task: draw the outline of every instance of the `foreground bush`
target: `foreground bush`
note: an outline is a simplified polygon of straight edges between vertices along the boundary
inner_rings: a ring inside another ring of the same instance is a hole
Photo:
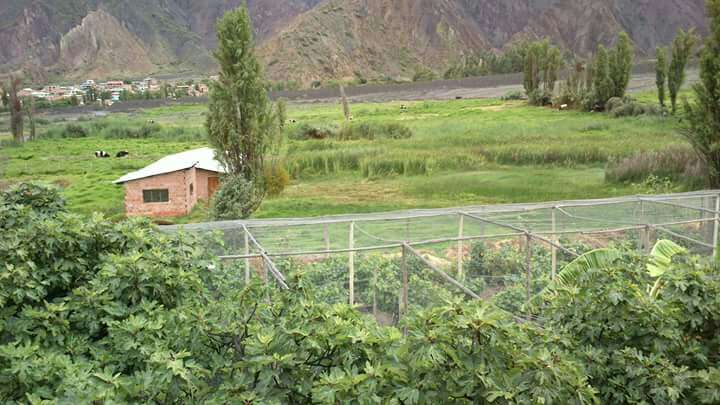
[[[553,299],[544,304],[538,317],[542,325],[519,321],[484,302],[461,302],[450,299],[435,308],[410,314],[403,323],[407,337],[395,328],[383,327],[350,306],[321,304],[302,270],[287,277],[294,290],[285,292],[259,285],[243,285],[236,273],[211,259],[213,243],[183,235],[164,235],[146,221],[134,220],[115,225],[98,216],[87,218],[48,208],[63,205],[50,195],[42,199],[0,201],[0,304],[0,398],[6,402],[113,403],[407,403],[598,403],[715,403],[719,402],[720,307],[719,270],[702,265],[691,257],[681,256],[658,284],[647,274],[640,259],[631,257],[613,262],[609,268],[594,269],[575,279],[576,286],[555,290]],[[649,283],[656,294],[647,295]]]
[[[547,320],[545,327],[572,337],[573,352],[585,364],[592,386],[596,388],[603,403],[665,403],[710,404],[720,402],[720,336],[717,332],[720,328],[720,270],[715,266],[702,265],[696,258],[684,255],[677,255],[667,273],[653,277],[641,259],[626,254],[607,266],[595,266],[573,280],[573,285],[555,290],[540,316]]]

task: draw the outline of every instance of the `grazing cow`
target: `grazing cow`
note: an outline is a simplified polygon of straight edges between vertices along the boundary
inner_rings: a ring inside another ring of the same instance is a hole
[[[403,104],[403,105],[400,106],[401,111],[405,111],[409,109],[408,108],[407,106]]]
[[[109,158],[110,156],[110,154],[108,152],[104,151],[95,151],[95,154],[96,158]]]
[[[155,124],[155,121],[153,120],[149,120],[145,123],[150,124]]]
[[[456,96],[455,98],[456,100],[460,100],[464,98],[461,96]]]
[[[129,152],[127,151],[121,151],[117,153],[115,157],[117,158],[121,158],[129,156]]]
[[[559,110],[565,110],[569,107],[568,106],[567,104],[563,104],[559,106]]]

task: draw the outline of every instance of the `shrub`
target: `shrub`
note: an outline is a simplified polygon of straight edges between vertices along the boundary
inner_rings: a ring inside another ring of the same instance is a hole
[[[541,89],[537,89],[532,91],[528,94],[528,101],[530,105],[539,106],[546,106],[552,104],[552,94],[548,92]]]
[[[438,77],[436,73],[430,69],[426,67],[422,66],[422,67],[417,68],[413,76],[412,81],[415,82],[432,81],[437,79]]]
[[[413,132],[408,127],[395,123],[378,124],[372,123],[362,123],[360,124],[356,124],[344,126],[337,134],[338,139],[343,140],[350,140],[367,139],[369,140],[387,138],[385,139],[405,139],[413,137]]]
[[[677,181],[683,181],[689,184],[703,184],[705,171],[703,163],[690,148],[674,147],[662,151],[642,152],[626,158],[611,160],[606,167],[605,174],[606,180],[612,182],[641,182],[652,176],[659,178],[667,178]]]
[[[266,191],[269,196],[279,196],[290,183],[290,177],[288,172],[282,164],[276,163],[265,168],[264,179]]]
[[[150,123],[146,123],[139,127],[130,125],[120,124],[109,125],[102,130],[102,133],[105,138],[112,139],[143,139],[155,136],[161,133],[162,127],[158,124]]]
[[[258,189],[250,182],[240,175],[227,175],[222,178],[221,186],[214,196],[212,200],[210,213],[211,217],[217,220],[228,220],[248,218],[260,205],[264,196],[258,194]]]
[[[66,125],[62,131],[60,136],[63,138],[81,138],[89,136],[88,130],[84,127],[80,125],[71,123]]]
[[[54,214],[65,210],[65,200],[60,194],[60,189],[46,184],[38,183],[20,183],[0,193],[0,206],[4,207],[17,206],[23,206],[28,207],[39,213],[48,214]]]
[[[258,281],[246,284],[237,277],[237,265],[217,261],[211,254],[218,244],[182,233],[163,233],[141,218],[113,224],[99,216],[88,218],[60,211],[45,216],[28,205],[0,205],[0,261],[3,270],[0,274],[0,398],[7,402],[56,403],[349,403],[368,398],[377,403],[541,403],[552,404],[639,403],[717,403],[720,390],[720,338],[720,268],[693,257],[676,255],[660,278],[650,276],[644,260],[627,251],[605,266],[592,266],[563,278],[568,286],[553,289],[536,309],[537,321],[519,319],[482,300],[463,302],[450,290],[430,281],[434,274],[415,258],[407,261],[410,309],[397,327],[381,327],[370,317],[344,303],[347,277],[347,258],[279,263],[293,289],[284,292]],[[358,304],[377,302],[378,309],[391,313],[397,308],[401,276],[399,257],[360,255],[356,268],[357,282],[374,287],[357,289]],[[517,308],[523,290],[514,285],[496,303]],[[425,299],[433,308],[421,310]],[[536,268],[548,271],[542,260]]]
[[[603,403],[715,403],[718,399],[717,392],[718,382],[708,384],[707,376],[717,374],[717,365],[720,360],[720,342],[717,338],[716,328],[720,327],[720,300],[711,297],[720,292],[718,268],[684,256],[674,257],[667,273],[657,278],[650,277],[643,260],[628,253],[606,268],[596,266],[578,274],[567,288],[557,289],[540,316],[548,320],[546,327],[572,337],[571,349],[582,356],[591,384],[596,388]],[[647,293],[654,285],[657,290],[656,296]]]
[[[500,98],[505,101],[518,100],[522,100],[526,99],[524,92],[520,91],[510,91]]]
[[[332,138],[336,137],[336,128],[329,126],[320,127],[314,126],[307,124],[302,124],[296,129],[290,133],[289,138],[295,140],[316,140]]]

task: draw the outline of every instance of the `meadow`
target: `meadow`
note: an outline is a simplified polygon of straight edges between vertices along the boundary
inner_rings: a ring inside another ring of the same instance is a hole
[[[555,110],[528,106],[522,101],[469,100],[372,103],[352,104],[353,125],[397,123],[407,127],[414,133],[410,138],[341,140],[337,138],[312,140],[299,139],[298,134],[308,127],[327,128],[337,132],[343,125],[342,109],[336,104],[290,104],[288,110],[287,138],[282,148],[282,155],[292,179],[290,185],[281,195],[265,200],[256,217],[297,217],[490,203],[524,202],[604,197],[656,191],[644,185],[605,182],[605,166],[609,160],[645,151],[657,151],[684,145],[675,119],[658,117],[611,118],[605,114]],[[116,219],[123,216],[123,189],[111,182],[128,172],[136,170],[168,154],[204,146],[205,105],[179,105],[112,115],[100,118],[86,117],[72,123],[83,127],[86,133],[76,138],[63,138],[61,133],[72,122],[48,116],[39,129],[40,139],[18,146],[7,146],[7,117],[0,115],[0,138],[6,145],[0,149],[0,185],[29,180],[44,180],[61,186],[72,210],[81,213],[98,211]],[[94,150],[130,151],[130,158],[95,159]],[[200,221],[206,218],[206,209],[199,205],[195,213],[177,222]],[[684,186],[673,185],[673,191],[682,191]],[[640,95],[651,101],[652,94]]]

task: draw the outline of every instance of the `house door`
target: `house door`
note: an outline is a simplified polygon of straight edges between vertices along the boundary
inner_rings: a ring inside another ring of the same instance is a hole
[[[208,199],[211,199],[217,190],[219,186],[219,178],[217,177],[209,177],[208,180]]]

